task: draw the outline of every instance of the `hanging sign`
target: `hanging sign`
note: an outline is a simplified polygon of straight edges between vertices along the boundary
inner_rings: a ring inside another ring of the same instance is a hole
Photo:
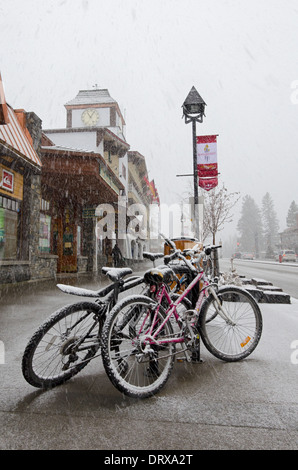
[[[218,178],[216,177],[214,178],[200,178],[199,181],[199,187],[208,191],[212,189],[218,185]]]
[[[207,190],[209,190],[218,185],[218,181],[217,176],[218,175],[217,154],[217,135],[209,135],[207,136],[197,136],[197,166],[199,181],[199,186]],[[212,178],[209,182],[206,180],[201,180],[201,178]]]
[[[13,192],[14,190],[14,175],[12,172],[8,171],[3,168],[2,171],[2,179],[0,183],[0,187],[7,191]]]

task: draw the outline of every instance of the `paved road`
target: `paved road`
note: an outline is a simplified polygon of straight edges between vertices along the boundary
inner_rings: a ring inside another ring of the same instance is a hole
[[[298,298],[298,263],[280,263],[272,261],[246,260],[237,259],[233,260],[234,267],[238,273],[252,278],[253,277],[264,279],[273,283],[274,286],[280,287],[287,293],[296,298]],[[220,269],[224,271],[230,269],[231,265],[231,261],[228,259],[220,259]]]
[[[46,392],[34,389],[23,379],[20,366],[23,351],[30,336],[39,324],[54,310],[77,299],[59,292],[53,285],[18,290],[16,298],[9,294],[1,298],[0,329],[0,339],[5,347],[5,363],[0,365],[1,392],[0,397],[0,449],[100,449],[110,453],[116,450],[153,450],[162,452],[168,450],[193,451],[203,449],[298,449],[298,401],[297,392],[298,364],[293,363],[292,341],[298,340],[298,302],[294,301],[291,305],[262,305],[264,330],[261,342],[254,354],[241,363],[224,363],[211,356],[202,348],[203,364],[175,364],[174,370],[166,386],[157,396],[141,401],[122,396],[110,383],[104,372],[101,359],[95,360],[77,376],[64,385]],[[87,287],[93,284],[85,279],[79,284]]]

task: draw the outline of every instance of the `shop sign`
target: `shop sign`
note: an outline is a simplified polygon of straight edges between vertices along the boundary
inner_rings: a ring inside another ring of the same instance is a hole
[[[6,171],[3,167],[2,172],[2,178],[0,182],[0,187],[7,191],[13,192],[14,190],[14,174],[7,170]]]
[[[83,218],[91,218],[95,217],[95,208],[84,208],[83,211]]]

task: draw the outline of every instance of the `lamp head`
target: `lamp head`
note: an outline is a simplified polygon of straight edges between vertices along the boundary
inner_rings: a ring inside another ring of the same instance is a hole
[[[196,120],[202,122],[205,115],[205,108],[206,104],[195,88],[194,86],[193,86],[184,102],[182,106],[183,110],[183,114],[186,122],[190,122],[192,120]]]

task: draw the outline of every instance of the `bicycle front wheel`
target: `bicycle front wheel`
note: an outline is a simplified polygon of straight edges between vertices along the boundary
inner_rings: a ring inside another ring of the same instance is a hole
[[[88,302],[80,302],[62,308],[51,315],[47,321],[39,327],[28,343],[23,355],[22,364],[22,369],[23,375],[27,382],[32,385],[39,388],[50,388],[61,384],[68,380],[84,368],[96,353],[100,346],[100,339],[103,320],[102,307],[94,303]]]
[[[259,306],[255,300],[248,292],[243,289],[232,286],[220,288],[217,293],[219,302],[219,306],[216,307],[216,299],[210,294],[203,304],[199,317],[199,327],[203,343],[211,354],[220,359],[229,362],[238,361],[248,356],[254,351],[260,340],[262,332],[262,318]]]
[[[108,376],[114,386],[128,396],[138,398],[146,398],[156,393],[164,386],[170,375],[173,366],[174,358],[173,354],[175,349],[173,343],[167,341],[173,340],[173,330],[171,324],[168,320],[155,337],[153,336],[165,318],[165,310],[160,306],[156,314],[157,303],[148,297],[144,296],[132,296],[124,299],[117,304],[108,316],[104,325],[102,333],[102,353],[103,363]]]

